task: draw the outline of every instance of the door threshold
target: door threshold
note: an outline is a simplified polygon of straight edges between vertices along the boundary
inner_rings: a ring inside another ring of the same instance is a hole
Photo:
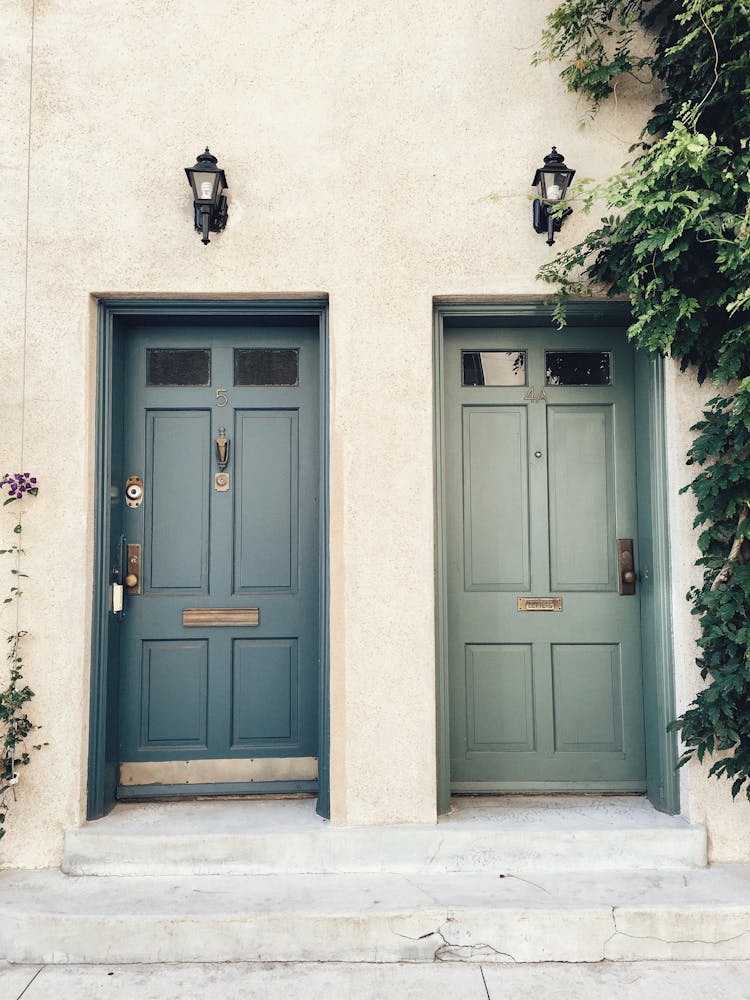
[[[298,800],[317,800],[317,792],[271,792],[269,793],[258,793],[252,796],[252,802]],[[211,802],[247,802],[250,797],[248,795],[234,794],[212,795],[203,795],[183,796],[178,801],[187,803],[194,802],[206,803]],[[156,797],[125,800],[130,804],[146,803],[161,804],[167,804],[177,801],[174,796],[165,796],[161,799]]]
[[[260,796],[276,797],[303,794],[307,796],[316,795],[318,791],[318,781],[263,782],[198,783],[168,784],[119,785],[117,789],[117,799],[121,801],[139,801],[193,798],[209,799],[224,798],[240,798]]]
[[[500,790],[494,791],[480,790],[464,790],[456,789],[451,792],[452,798],[486,798],[491,799],[510,796],[525,797],[571,798],[576,797],[598,798],[605,797],[635,797],[646,798],[646,790],[583,790],[564,789],[558,790],[527,789],[523,790]]]
[[[607,827],[662,828],[685,824],[685,819],[658,811],[644,793],[596,792],[532,792],[505,793],[454,793],[451,799],[450,811],[439,819],[440,824],[479,822],[498,827],[524,826],[529,828],[549,826],[582,829]]]

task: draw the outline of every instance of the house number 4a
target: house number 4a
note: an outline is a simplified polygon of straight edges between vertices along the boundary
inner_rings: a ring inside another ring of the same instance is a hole
[[[537,394],[535,386],[531,385],[522,400],[533,403],[538,402],[548,402],[548,398],[544,387],[541,387]]]

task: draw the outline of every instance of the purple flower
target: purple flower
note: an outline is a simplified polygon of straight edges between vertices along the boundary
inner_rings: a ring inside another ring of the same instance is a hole
[[[38,493],[37,478],[26,472],[19,473],[5,473],[0,480],[0,491],[4,489],[8,492],[8,500],[5,501],[21,499],[26,494],[34,496]]]

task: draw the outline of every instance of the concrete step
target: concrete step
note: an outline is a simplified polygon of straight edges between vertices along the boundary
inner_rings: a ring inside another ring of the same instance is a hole
[[[523,1000],[533,997],[555,1000],[701,1000],[712,997],[750,1000],[750,969],[745,961],[693,961],[577,964],[558,963],[473,965],[457,963],[189,963],[154,965],[68,965],[62,966],[0,965],[0,996],[7,1000],[144,1000],[276,1000],[328,1000],[338,997],[360,1000],[435,1000],[442,997],[464,1000]]]
[[[380,874],[165,877],[69,877],[57,871],[0,872],[0,958],[15,963],[117,963],[280,961],[395,962],[399,961],[534,962],[581,962],[655,960],[750,959],[750,866],[719,866],[667,872],[591,872],[538,874],[468,873],[417,875]]]
[[[245,875],[381,872],[392,873],[590,871],[689,868],[706,865],[706,829],[655,811],[648,801],[641,797],[564,796],[507,796],[456,799],[452,812],[436,824],[337,829],[314,813],[314,800],[219,801],[119,804],[108,817],[66,832],[63,872],[81,875],[151,875],[176,876],[232,874]]]

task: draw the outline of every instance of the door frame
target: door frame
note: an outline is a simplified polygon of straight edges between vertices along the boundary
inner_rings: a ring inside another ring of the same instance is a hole
[[[653,583],[647,594],[641,587],[643,679],[647,784],[647,795],[656,809],[669,813],[680,812],[676,735],[665,728],[675,716],[675,704],[669,539],[669,504],[665,415],[664,358],[653,359],[635,350],[636,465],[640,551],[650,553]],[[449,710],[446,484],[444,376],[444,329],[455,320],[467,325],[522,328],[553,327],[553,309],[549,301],[535,298],[520,300],[435,300],[433,341],[436,593],[437,814],[449,811],[451,794]],[[591,300],[567,303],[567,323],[569,328],[594,326],[624,331],[631,321],[626,302]]]
[[[116,801],[118,761],[118,703],[117,664],[110,652],[112,616],[110,612],[110,534],[111,528],[110,489],[118,393],[119,340],[118,319],[126,316],[163,317],[198,316],[206,318],[271,315],[317,317],[319,336],[320,396],[320,443],[319,464],[320,486],[320,555],[319,578],[320,649],[318,768],[317,813],[327,818],[330,812],[329,614],[329,522],[328,461],[329,388],[328,299],[324,296],[312,298],[268,298],[247,300],[191,299],[102,299],[98,301],[96,408],[94,577],[90,690],[87,807],[87,820],[99,818],[108,813]]]

